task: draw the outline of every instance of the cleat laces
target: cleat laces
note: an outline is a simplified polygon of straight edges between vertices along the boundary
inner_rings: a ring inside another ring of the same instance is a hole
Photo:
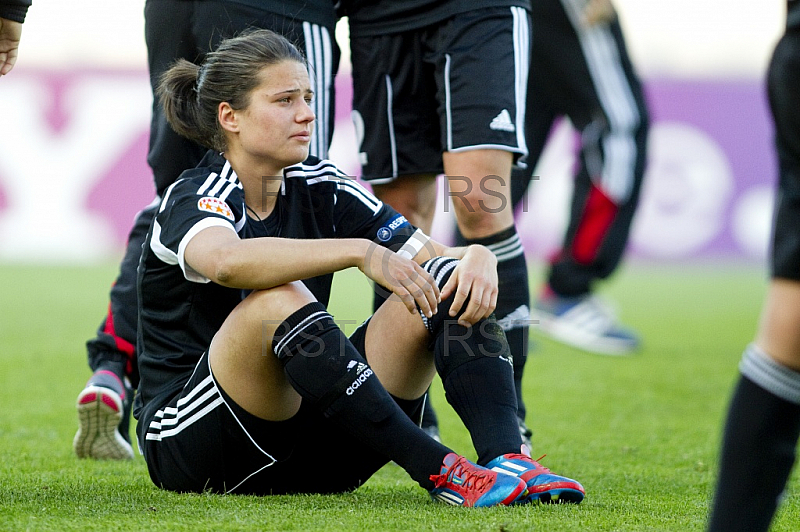
[[[436,488],[440,488],[449,483],[459,485],[468,490],[476,490],[483,493],[492,479],[487,475],[488,471],[475,469],[470,467],[465,467],[466,458],[460,457],[449,469],[447,473],[436,475],[430,475],[430,480],[434,482]],[[460,479],[460,482],[453,482],[453,478]]]

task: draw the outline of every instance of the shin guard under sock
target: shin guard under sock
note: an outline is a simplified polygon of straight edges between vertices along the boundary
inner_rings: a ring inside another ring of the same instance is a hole
[[[300,395],[321,410],[325,416],[345,427],[376,451],[399,464],[423,487],[431,489],[430,475],[438,472],[444,457],[450,450],[426,436],[398,406],[381,384],[365,360],[334,322],[321,303],[311,303],[292,314],[277,328],[272,345],[273,351],[283,363],[285,372],[291,384]]]

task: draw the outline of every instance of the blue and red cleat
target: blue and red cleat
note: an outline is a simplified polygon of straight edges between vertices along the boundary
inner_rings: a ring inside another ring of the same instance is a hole
[[[439,474],[430,476],[430,480],[434,482],[435,486],[430,492],[432,498],[450,505],[469,507],[486,507],[500,505],[510,505],[516,503],[520,497],[525,495],[526,485],[524,481],[517,477],[495,472],[475,464],[465,458],[454,453],[450,453],[445,456]]]
[[[519,502],[527,503],[531,502],[550,503],[579,503],[585,498],[585,491],[582,485],[577,481],[551,473],[549,469],[523,454],[510,453],[499,456],[488,463],[485,467],[499,473],[519,478],[525,482],[527,489],[527,493]]]

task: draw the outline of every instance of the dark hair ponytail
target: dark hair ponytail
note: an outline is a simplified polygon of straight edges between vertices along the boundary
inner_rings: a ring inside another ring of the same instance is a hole
[[[212,140],[215,136],[215,127],[209,128],[208,119],[212,118],[216,122],[216,108],[213,117],[204,117],[198,96],[198,78],[200,74],[200,66],[180,58],[160,79],[157,91],[157,96],[169,123],[177,133],[205,147],[217,149]]]
[[[217,119],[219,103],[228,102],[233,109],[242,109],[248,105],[251,91],[257,87],[261,80],[259,76],[264,67],[284,61],[291,60],[305,64],[305,59],[295,46],[282,36],[269,30],[251,30],[233,38],[222,41],[216,50],[208,54],[201,67],[185,60],[179,60],[160,77],[157,96],[169,123],[177,133],[203,146],[220,151],[226,150],[226,139]]]

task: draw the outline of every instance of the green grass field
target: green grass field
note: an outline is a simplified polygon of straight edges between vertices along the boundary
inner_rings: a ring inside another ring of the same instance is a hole
[[[618,304],[623,318],[643,334],[646,346],[636,356],[621,358],[590,355],[534,337],[524,383],[536,456],[546,453],[545,466],[583,482],[588,496],[581,506],[534,506],[482,509],[460,509],[435,504],[399,467],[389,464],[357,492],[336,496],[281,496],[261,498],[244,496],[182,495],[160,491],[150,483],[142,457],[128,463],[81,461],[72,454],[71,443],[77,424],[73,401],[88,377],[84,346],[102,317],[116,264],[87,268],[0,266],[0,283],[3,287],[0,326],[0,530],[447,530],[682,531],[703,530],[714,483],[721,425],[742,349],[752,339],[765,286],[764,274],[757,268],[628,265],[602,291]],[[341,319],[364,319],[370,306],[367,283],[355,272],[347,271],[338,279],[331,310]],[[467,433],[446,404],[437,381],[433,390],[445,442],[458,451],[474,457]],[[800,479],[796,470],[773,528],[777,531],[797,531],[800,512]],[[325,481],[325,466],[321,463],[319,483]]]

